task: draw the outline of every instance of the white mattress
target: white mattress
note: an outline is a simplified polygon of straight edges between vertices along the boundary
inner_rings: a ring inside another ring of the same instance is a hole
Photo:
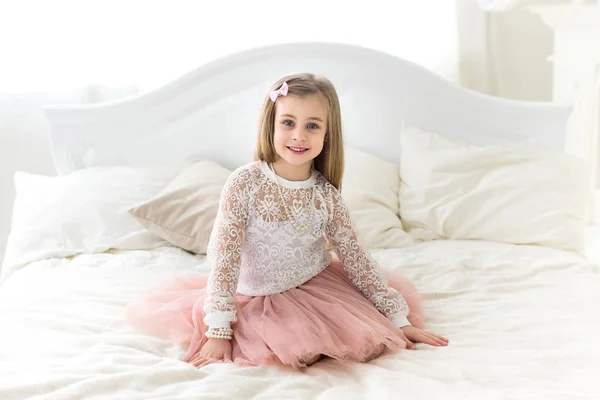
[[[443,349],[418,344],[418,350],[387,354],[367,364],[343,364],[327,359],[301,372],[275,367],[242,368],[229,364],[214,364],[199,370],[177,360],[181,350],[166,342],[134,331],[122,321],[122,307],[139,290],[178,270],[189,268],[204,268],[202,259],[172,248],[163,248],[153,251],[132,251],[35,262],[14,273],[0,288],[0,399],[128,399],[419,399],[591,399],[600,397],[600,272],[597,266],[575,255],[557,250],[483,242],[446,241],[374,253],[383,266],[403,271],[417,285],[424,297],[428,328],[450,338],[450,345]]]

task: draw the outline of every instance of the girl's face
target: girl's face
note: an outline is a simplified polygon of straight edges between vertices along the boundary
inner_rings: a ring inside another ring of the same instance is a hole
[[[276,151],[280,158],[291,166],[309,166],[313,159],[319,155],[323,148],[327,123],[327,111],[324,99],[320,96],[315,94],[300,98],[294,95],[280,96],[276,103],[274,131],[274,143]]]

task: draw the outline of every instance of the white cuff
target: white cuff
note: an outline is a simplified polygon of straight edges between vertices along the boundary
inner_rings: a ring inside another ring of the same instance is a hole
[[[213,311],[215,312],[207,313],[202,321],[211,329],[224,328],[231,328],[231,313],[222,311]]]
[[[394,325],[399,328],[406,326],[410,326],[411,325],[407,318],[405,314],[398,313],[391,317],[390,316],[390,320],[394,323]]]

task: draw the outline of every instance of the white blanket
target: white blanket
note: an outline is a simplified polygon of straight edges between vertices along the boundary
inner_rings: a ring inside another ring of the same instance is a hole
[[[195,257],[174,248],[162,248],[151,251],[125,251],[35,262],[17,271],[0,286],[0,400],[34,399],[127,399],[412,399],[593,399],[600,395],[600,273],[597,266],[573,254],[558,250],[484,242],[449,241],[422,244],[409,248],[374,253],[383,266],[401,271],[414,282],[423,295],[428,328],[450,338],[449,347],[435,348],[420,344],[418,350],[387,354],[367,364],[344,364],[331,360],[322,361],[302,372],[276,367],[240,367],[230,364],[214,364],[198,370],[177,360],[182,350],[166,342],[134,331],[122,319],[122,308],[136,292],[179,270],[197,268],[206,271],[203,258]]]

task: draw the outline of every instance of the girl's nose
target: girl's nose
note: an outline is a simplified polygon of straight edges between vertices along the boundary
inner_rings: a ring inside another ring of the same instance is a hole
[[[306,139],[306,132],[303,130],[305,129],[297,129],[296,131],[295,129],[293,136],[293,140],[301,141],[305,141]]]

